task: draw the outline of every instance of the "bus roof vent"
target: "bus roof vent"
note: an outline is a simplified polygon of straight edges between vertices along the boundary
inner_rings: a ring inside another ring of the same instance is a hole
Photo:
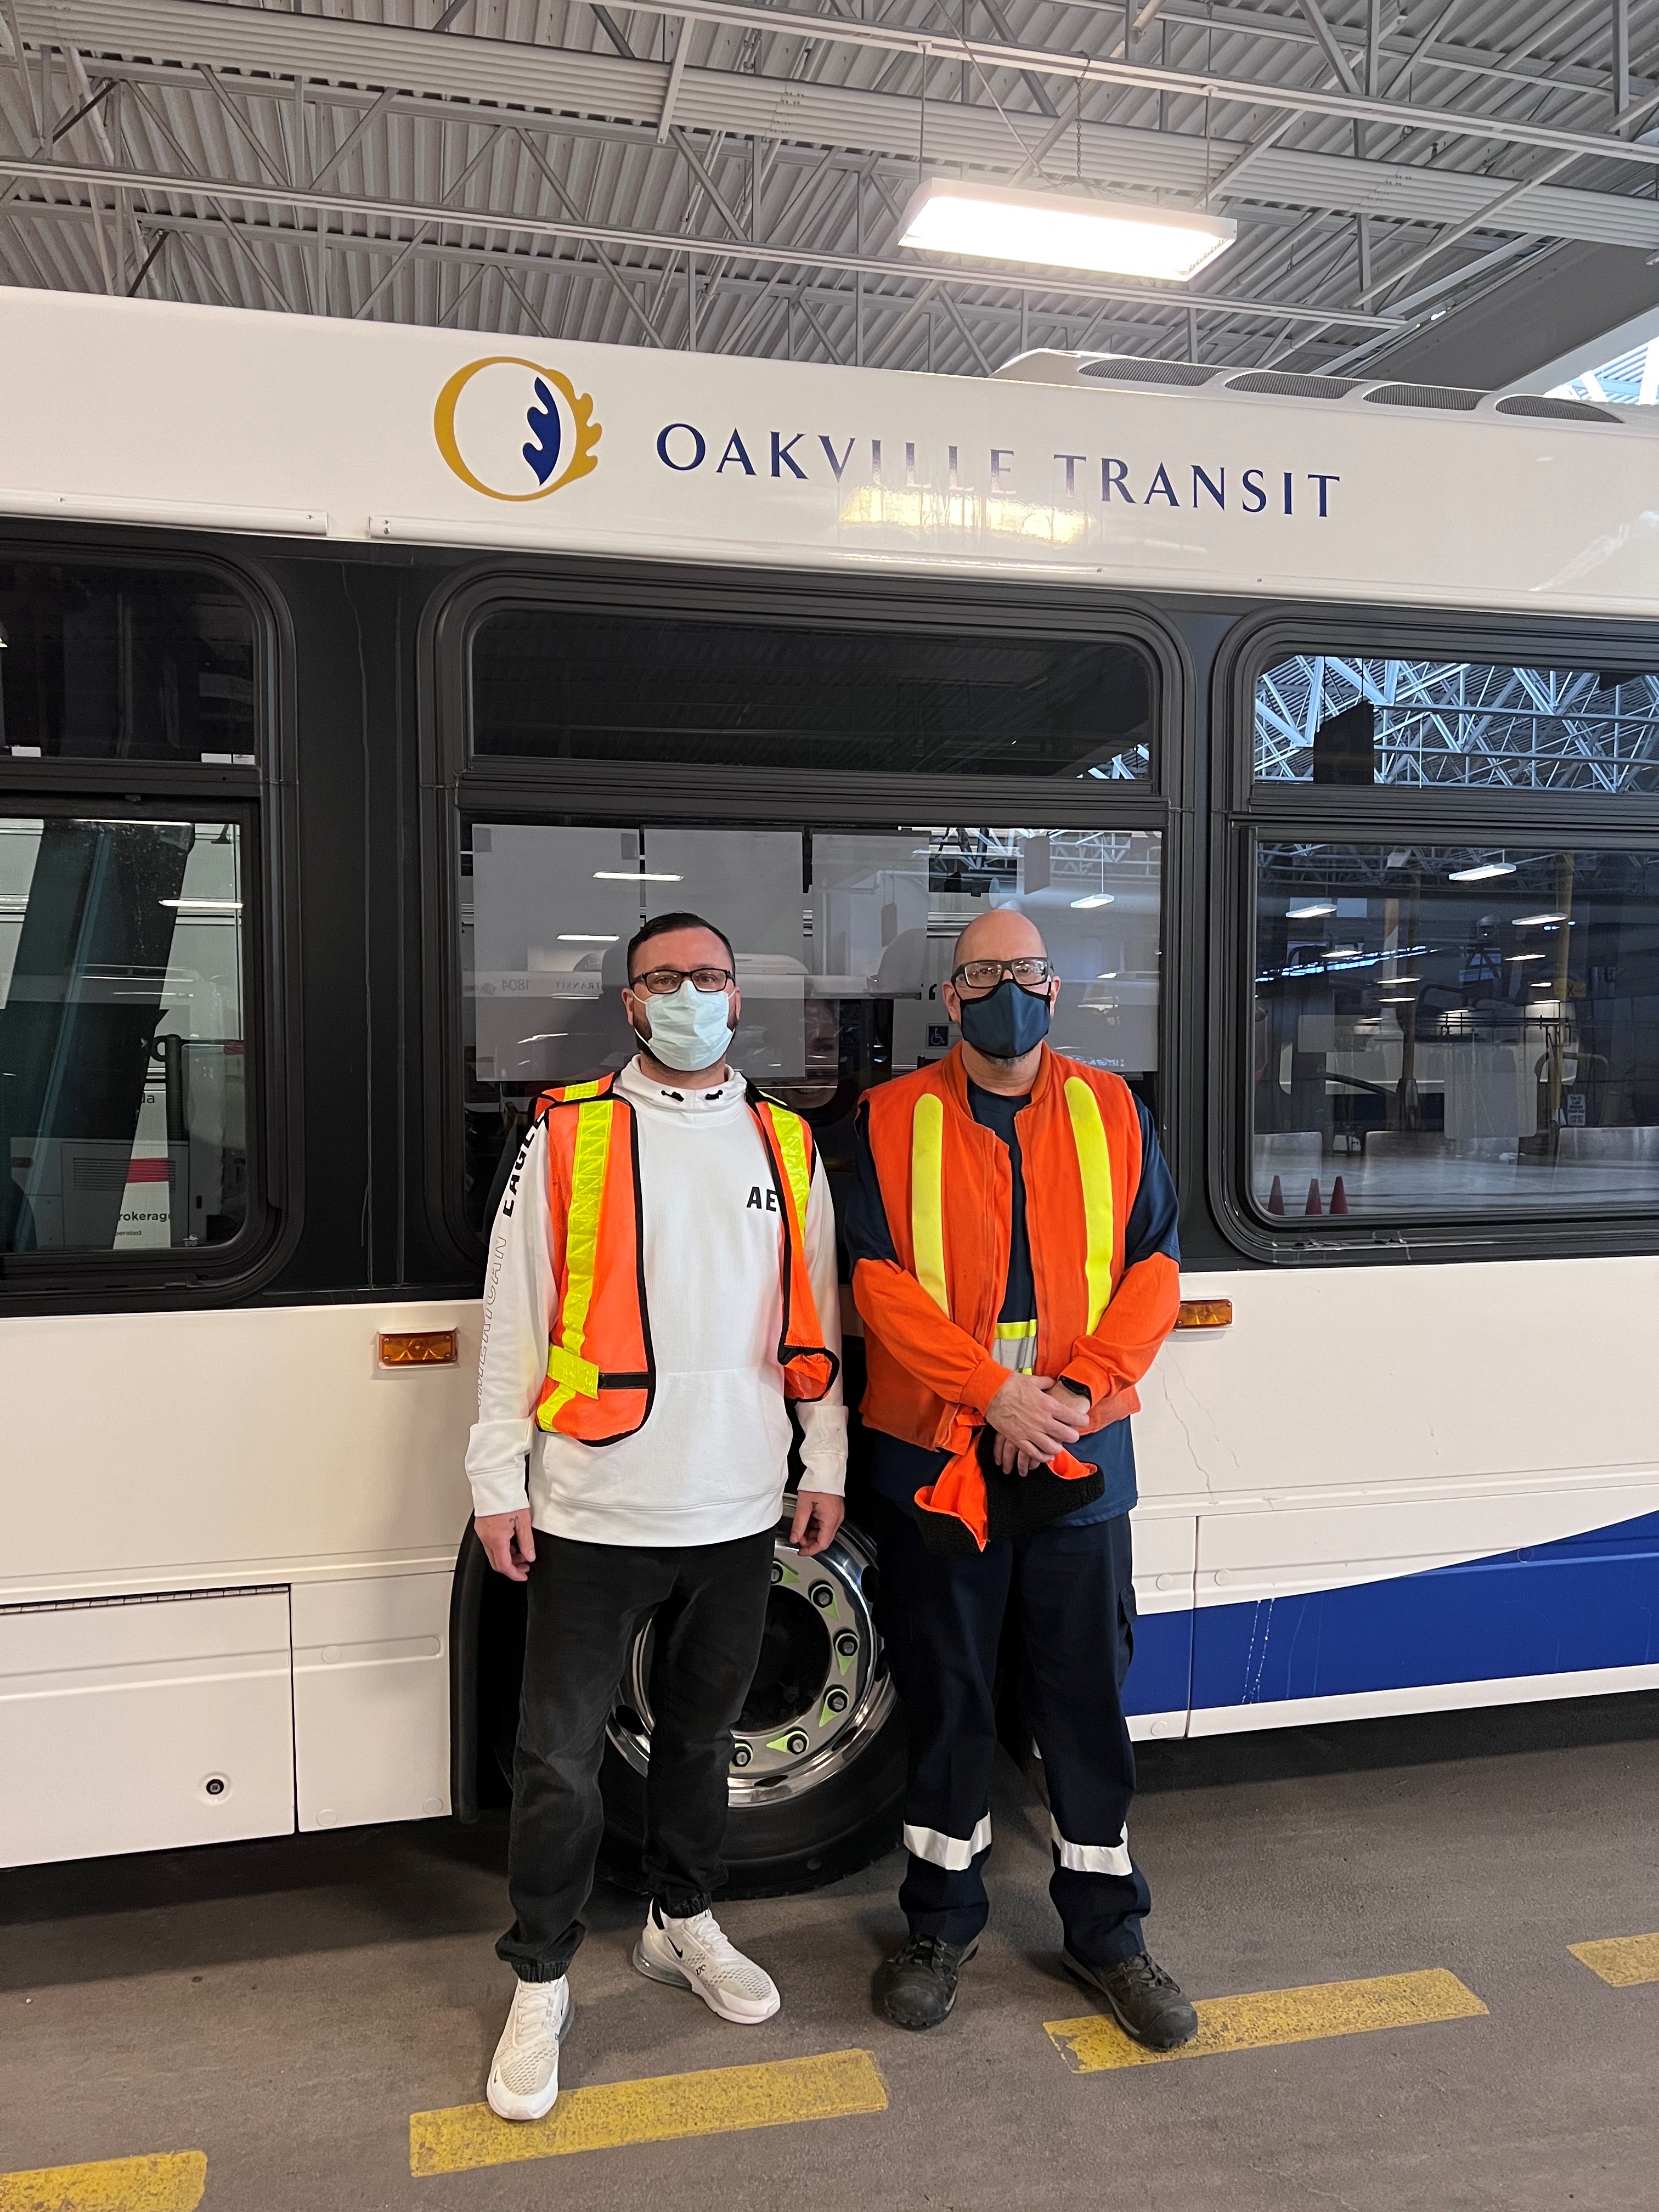
[[[1333,400],[1346,397],[1363,380],[1260,370],[1230,379],[1226,387],[1230,391],[1279,397]]]
[[[1542,418],[1553,420],[1618,422],[1623,418],[1588,403],[1543,395],[1524,394],[1503,398],[1497,402],[1495,411],[1508,416]]]
[[[1151,360],[1113,358],[1088,362],[1079,371],[1080,377],[1092,380],[1187,387],[1206,384],[1219,374],[1217,368],[1206,365]]]
[[[1363,395],[1367,404],[1462,412],[1474,411],[1486,394],[1479,391],[1420,384],[1399,383],[1378,386]]]

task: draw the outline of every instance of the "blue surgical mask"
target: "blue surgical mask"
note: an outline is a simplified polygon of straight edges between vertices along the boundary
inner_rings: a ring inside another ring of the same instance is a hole
[[[724,1058],[734,1035],[729,1021],[730,1001],[726,992],[700,993],[688,977],[675,992],[651,997],[643,1002],[649,1024],[649,1036],[641,1036],[652,1056],[666,1066],[686,1073],[700,1073],[713,1066]]]
[[[1019,988],[1011,977],[1006,977],[982,998],[961,998],[960,1028],[964,1042],[990,1059],[1010,1061],[1022,1058],[1042,1042],[1050,1027],[1051,1010],[1047,996],[1034,994]]]

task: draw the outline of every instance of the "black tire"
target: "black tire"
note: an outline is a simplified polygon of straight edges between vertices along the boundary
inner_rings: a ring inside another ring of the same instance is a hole
[[[784,1694],[784,1708],[765,1707],[767,1659],[764,1656],[750,1698],[757,1711],[738,1741],[769,1753],[775,1771],[747,1782],[735,1768],[726,1845],[728,1881],[722,1895],[752,1898],[805,1892],[856,1871],[887,1852],[898,1841],[906,1775],[906,1732],[870,1615],[875,1547],[856,1527],[847,1525],[821,1561],[802,1563],[780,1542],[775,1569],[774,1612],[798,1608],[793,1652],[799,1659],[804,1638],[810,1653],[811,1592],[835,1585],[836,1609],[817,1608],[828,1649],[836,1629],[860,1639],[853,1668],[855,1692],[844,1723],[830,1723],[823,1742],[791,1735],[787,1705],[803,1703],[799,1680]],[[649,1727],[639,1713],[648,1647],[645,1646],[630,1680],[635,1705],[623,1705],[608,1739],[601,1775],[607,1820],[600,1869],[617,1887],[643,1894],[644,1747]],[[776,1750],[785,1739],[807,1745],[798,1760]],[[787,1628],[779,1638],[769,1628],[769,1646],[782,1651],[789,1642]],[[821,1676],[803,1702],[817,1708],[823,1687]]]
[[[721,1896],[751,1899],[804,1893],[841,1879],[885,1855],[899,1840],[907,1753],[902,1716],[895,1710],[860,1760],[805,1796],[775,1806],[732,1806],[725,1850],[729,1877]],[[644,1781],[609,1743],[601,1775],[607,1817],[600,1871],[616,1886],[638,1896],[647,1893],[640,1863],[643,1837]]]

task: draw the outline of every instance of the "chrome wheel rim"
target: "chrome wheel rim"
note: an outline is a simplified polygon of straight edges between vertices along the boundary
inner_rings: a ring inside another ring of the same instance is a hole
[[[878,1731],[894,1705],[894,1693],[872,1616],[873,1552],[857,1531],[844,1525],[824,1553],[803,1560],[788,1544],[787,1519],[775,1537],[767,1630],[754,1682],[734,1734],[727,1793],[732,1808],[783,1802],[817,1788],[847,1768]],[[646,1772],[653,1717],[649,1686],[655,1636],[649,1623],[633,1643],[622,1692],[606,1724],[609,1740],[636,1773]]]

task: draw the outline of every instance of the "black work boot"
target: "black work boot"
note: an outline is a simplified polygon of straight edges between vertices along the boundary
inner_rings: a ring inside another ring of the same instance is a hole
[[[912,1936],[883,1969],[880,1994],[882,2011],[890,2022],[905,2029],[923,2030],[941,2023],[955,2007],[960,1969],[976,1954],[977,1941],[960,1948],[931,1935]]]
[[[1067,1971],[1091,1990],[1103,1996],[1121,2027],[1134,2039],[1155,2050],[1174,2050],[1194,2039],[1198,2031],[1198,2015],[1174,1979],[1144,1954],[1099,1968],[1081,1963],[1067,1952],[1061,1954]]]

